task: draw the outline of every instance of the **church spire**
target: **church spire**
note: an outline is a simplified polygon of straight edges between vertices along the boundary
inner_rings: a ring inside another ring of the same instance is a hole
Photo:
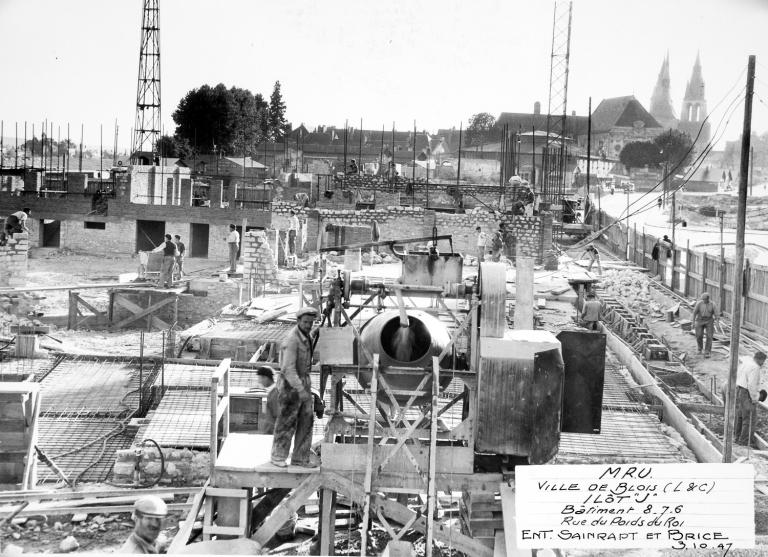
[[[670,86],[669,52],[667,51],[658,75],[657,82],[652,95],[650,107],[650,112],[653,117],[666,128],[676,128],[677,120],[671,99]]]
[[[684,98],[685,101],[701,101],[705,100],[705,84],[703,78],[699,52],[697,52],[697,57],[695,62],[690,80],[688,81]]]

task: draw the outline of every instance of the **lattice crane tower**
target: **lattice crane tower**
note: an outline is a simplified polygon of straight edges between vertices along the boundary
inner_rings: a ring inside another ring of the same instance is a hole
[[[136,164],[142,162],[146,164],[157,164],[157,146],[160,138],[161,120],[160,44],[159,7],[159,0],[143,0],[143,9],[141,42],[137,88],[136,115],[132,148],[132,162]],[[149,161],[142,161],[141,158],[149,158]],[[152,153],[151,157],[146,157],[146,153]]]
[[[565,161],[565,143],[567,111],[567,100],[572,12],[572,1],[555,1],[554,12],[551,57],[547,127],[547,161],[543,170],[543,188],[544,200],[551,203],[560,201],[564,179]],[[560,135],[560,140],[556,142],[549,140],[549,133]]]

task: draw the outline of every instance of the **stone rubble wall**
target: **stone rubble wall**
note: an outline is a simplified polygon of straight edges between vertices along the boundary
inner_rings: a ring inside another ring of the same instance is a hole
[[[0,246],[0,286],[23,286],[26,282],[28,263],[29,237],[28,232],[13,234],[13,238],[9,238],[5,246]]]
[[[113,470],[113,482],[120,484],[146,484],[154,481],[163,469],[163,476],[160,481],[160,485],[202,485],[209,476],[210,472],[210,454],[206,451],[195,451],[188,449],[175,449],[163,448],[163,454],[164,462],[161,461],[159,453],[155,447],[133,447],[125,450],[118,450],[115,455],[115,464]]]

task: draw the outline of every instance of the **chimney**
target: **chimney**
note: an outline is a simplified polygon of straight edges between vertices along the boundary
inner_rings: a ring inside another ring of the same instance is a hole
[[[534,115],[537,115],[541,114],[541,105],[539,101],[536,101],[534,104]]]

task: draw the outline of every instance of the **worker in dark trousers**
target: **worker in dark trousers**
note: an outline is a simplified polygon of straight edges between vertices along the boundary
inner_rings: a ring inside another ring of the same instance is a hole
[[[163,253],[163,257],[159,279],[157,285],[158,288],[169,288],[173,287],[173,271],[178,251],[175,243],[173,243],[171,234],[166,234],[164,242],[151,251],[154,253]]]
[[[581,314],[583,326],[590,330],[599,330],[598,322],[599,322],[602,311],[602,307],[601,302],[596,299],[596,295],[594,293],[590,292],[586,297]]]
[[[694,329],[699,355],[704,348],[704,357],[710,358],[714,329],[714,325],[718,318],[718,313],[713,303],[711,302],[709,293],[704,292],[694,307],[693,313]],[[704,334],[706,330],[706,345],[704,342]]]
[[[296,313],[297,323],[288,334],[281,349],[281,372],[277,381],[279,412],[276,422],[271,458],[272,465],[285,468],[293,438],[293,451],[291,457],[291,465],[309,468],[319,467],[318,459],[311,451],[314,403],[311,390],[310,373],[314,349],[313,341],[310,335],[314,321],[318,316],[318,311],[312,307],[303,307]]]

